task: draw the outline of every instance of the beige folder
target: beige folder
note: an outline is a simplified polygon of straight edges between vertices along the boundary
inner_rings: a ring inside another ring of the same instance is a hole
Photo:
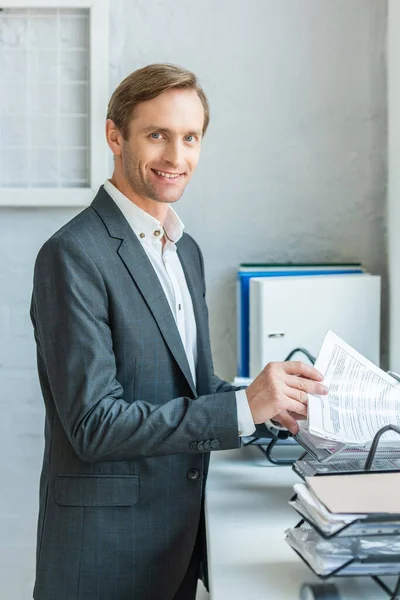
[[[400,471],[391,473],[370,473],[307,477],[306,484],[312,492],[325,506],[332,513],[362,514],[377,513],[400,514]]]

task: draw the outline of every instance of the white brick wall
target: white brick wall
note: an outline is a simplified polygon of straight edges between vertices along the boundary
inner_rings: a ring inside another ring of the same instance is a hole
[[[34,257],[45,238],[73,216],[73,211],[49,210],[44,223],[42,211],[2,209],[0,213],[0,413],[0,475],[2,483],[0,489],[0,599],[5,600],[30,600],[32,595],[35,559],[35,545],[38,502],[38,485],[43,449],[44,410],[35,366],[35,349],[29,315],[29,308]]]

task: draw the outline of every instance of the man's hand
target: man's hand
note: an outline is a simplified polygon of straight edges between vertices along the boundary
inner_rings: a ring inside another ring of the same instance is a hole
[[[295,418],[306,418],[307,410],[308,394],[323,395],[327,394],[327,389],[321,383],[323,376],[313,367],[299,361],[289,361],[285,362],[272,362],[268,364],[246,390],[247,399],[255,424],[263,423],[268,420],[273,419],[277,420],[294,434],[298,433],[298,425]]]

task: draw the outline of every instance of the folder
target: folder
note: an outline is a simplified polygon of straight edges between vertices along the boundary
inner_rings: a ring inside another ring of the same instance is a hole
[[[287,264],[271,263],[244,263],[240,265],[237,275],[237,375],[240,377],[250,377],[250,334],[249,330],[250,314],[249,301],[250,295],[250,279],[255,277],[259,278],[270,277],[294,277],[328,275],[334,275],[343,274],[350,275],[364,272],[364,269],[360,263],[354,262],[349,263],[328,263],[324,264],[316,263]]]
[[[306,485],[314,495],[331,513],[358,514],[383,514],[400,515],[400,471],[392,473],[369,473],[334,475],[311,477],[306,477]]]
[[[372,362],[379,365],[380,359],[380,290],[381,278],[367,273],[359,274],[334,274],[326,276],[252,278],[250,282],[250,377],[255,378],[268,362],[285,360],[291,351],[297,348],[305,348],[312,356],[317,356],[327,331],[331,329]],[[307,360],[303,355],[299,354],[293,360]]]

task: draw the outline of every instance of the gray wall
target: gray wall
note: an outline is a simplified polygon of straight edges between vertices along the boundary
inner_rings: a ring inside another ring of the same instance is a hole
[[[235,269],[240,261],[361,260],[372,273],[385,275],[387,262],[385,212],[386,162],[386,92],[384,54],[386,23],[386,0],[250,0],[245,3],[234,0],[176,0],[172,2],[141,0],[112,0],[110,76],[112,89],[129,72],[148,63],[162,61],[179,63],[196,72],[210,98],[212,117],[198,171],[177,208],[189,231],[201,243],[205,257],[215,366],[221,376],[230,379],[235,373]],[[37,481],[42,448],[42,406],[35,373],[32,333],[27,315],[34,257],[44,240],[77,212],[71,209],[0,209],[0,361],[1,405],[0,446],[2,450],[0,512],[0,597],[12,600],[28,600],[33,579],[34,541],[37,501]]]

